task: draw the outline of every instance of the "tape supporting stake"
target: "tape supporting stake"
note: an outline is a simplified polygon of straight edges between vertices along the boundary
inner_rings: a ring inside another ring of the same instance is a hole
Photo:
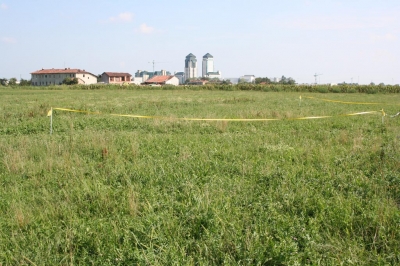
[[[50,113],[50,135],[52,135],[53,131],[53,108],[51,108]]]
[[[383,109],[381,110],[382,114],[382,126],[384,123],[384,118],[386,115],[386,114]]]

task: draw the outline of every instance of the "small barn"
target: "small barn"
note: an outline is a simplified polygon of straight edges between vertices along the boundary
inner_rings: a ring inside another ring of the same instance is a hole
[[[101,74],[101,82],[103,82],[106,84],[120,84],[131,83],[131,81],[132,75],[128,73],[116,72],[103,72],[105,73]]]
[[[168,76],[155,76],[145,81],[144,84],[149,85],[171,85],[178,86],[179,84],[179,80],[176,76],[170,75],[166,75]]]

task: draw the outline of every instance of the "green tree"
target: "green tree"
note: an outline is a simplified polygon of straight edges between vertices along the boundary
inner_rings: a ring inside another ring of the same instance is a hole
[[[269,84],[272,83],[270,79],[266,77],[259,77],[255,79],[255,82],[256,84],[265,83]]]
[[[8,80],[6,78],[2,78],[1,80],[0,78],[0,85],[4,86],[8,85]]]
[[[30,86],[31,84],[31,80],[29,80],[22,79],[21,78],[20,83],[19,85],[22,86]]]
[[[294,79],[290,77],[287,79],[287,84],[292,85],[294,85],[296,83]]]
[[[280,84],[291,85],[296,84],[295,80],[292,78],[291,77],[287,78],[283,75],[279,81],[278,83]],[[270,82],[273,83],[275,82]]]
[[[210,78],[207,80],[211,83],[220,83],[221,82],[219,78]]]
[[[185,84],[186,84],[192,81],[196,81],[200,79],[197,78],[188,78],[187,80],[186,78]]]
[[[287,84],[287,78],[283,75],[280,80],[279,83],[282,84]]]
[[[245,83],[249,83],[246,79],[242,78],[239,78],[239,79],[238,83],[241,84]]]
[[[66,77],[63,81],[62,83],[66,85],[73,85],[78,84],[78,80],[79,79],[75,78]]]
[[[12,86],[16,85],[17,81],[17,79],[15,78],[10,78],[9,82],[7,83],[11,86]]]

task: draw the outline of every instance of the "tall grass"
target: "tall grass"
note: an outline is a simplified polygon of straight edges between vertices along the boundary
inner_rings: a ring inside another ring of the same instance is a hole
[[[384,93],[400,93],[400,88],[399,84],[393,85],[361,85],[349,84],[333,85],[333,86],[324,84],[314,85],[295,84],[291,85],[285,84],[254,84],[248,83],[227,85],[227,84],[209,83],[204,86],[181,85],[179,86],[168,85],[160,87],[148,86],[138,86],[133,84],[129,85],[100,84],[84,85],[51,85],[44,88],[47,90],[161,90],[209,90],[216,91],[214,90],[231,91],[253,91],[276,92],[306,92],[313,93],[317,92],[322,93],[364,93],[369,94]],[[36,90],[42,90],[44,87],[40,86],[24,86],[23,89]],[[21,89],[19,86],[14,86],[13,89]],[[8,88],[0,85],[0,89]]]
[[[67,264],[133,265],[206,265],[210,264],[245,265],[305,265],[309,264],[338,265],[395,265],[400,263],[400,182],[399,119],[386,117],[383,125],[380,114],[343,117],[338,115],[349,113],[384,109],[389,115],[398,112],[399,94],[333,94],[307,93],[301,95],[350,102],[382,102],[379,106],[341,104],[304,98],[299,106],[299,93],[289,92],[178,90],[27,90],[1,89],[0,94],[0,136],[0,264],[9,265],[32,264],[40,265]],[[180,121],[181,117],[212,118],[280,118],[285,120],[267,122]],[[45,116],[51,106],[102,112],[101,116],[55,111],[53,119],[54,133],[49,136],[49,118]],[[162,116],[166,119],[138,119],[110,116],[111,113]],[[290,118],[331,114],[336,117],[320,120],[286,120]]]

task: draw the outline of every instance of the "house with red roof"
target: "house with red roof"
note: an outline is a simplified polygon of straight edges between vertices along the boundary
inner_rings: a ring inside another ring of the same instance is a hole
[[[165,76],[155,76],[145,81],[144,84],[149,85],[171,85],[178,86],[179,84],[179,79],[175,76],[171,75],[167,75]]]
[[[79,69],[73,69],[67,68],[61,69],[57,69],[51,68],[53,69],[42,69],[31,73],[31,81],[33,86],[42,86],[57,85],[61,85],[66,77],[71,79],[75,78],[78,80],[78,84],[84,84],[88,85],[97,83],[97,76],[87,71]]]
[[[132,75],[128,73],[114,72],[105,72],[101,75],[100,79],[102,83],[103,82],[107,84],[122,84],[131,83]]]

